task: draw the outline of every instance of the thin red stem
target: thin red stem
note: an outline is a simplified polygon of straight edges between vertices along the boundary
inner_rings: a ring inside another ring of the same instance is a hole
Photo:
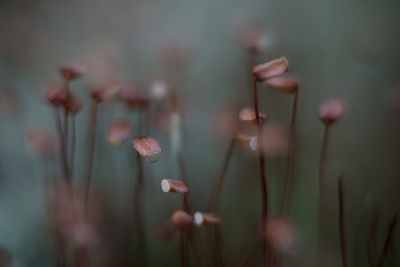
[[[383,248],[379,258],[378,264],[377,266],[379,267],[384,266],[384,261],[386,257],[387,253],[392,241],[394,235],[394,231],[396,226],[397,220],[397,215],[398,214],[394,215],[390,223],[389,229],[387,234]]]
[[[254,108],[256,117],[257,125],[257,133],[258,131],[257,137],[258,153],[260,169],[260,177],[262,197],[262,220],[261,220],[263,227],[263,232],[266,231],[265,227],[268,211],[268,196],[267,183],[265,173],[265,158],[263,146],[263,126],[259,114],[258,102],[257,89],[257,81],[253,76],[253,94]],[[267,266],[267,242],[263,238],[262,244],[262,248],[263,266]]]
[[[340,234],[341,252],[343,267],[347,267],[347,258],[346,247],[345,232],[344,211],[344,206],[343,187],[342,176],[341,174],[338,180],[338,187],[339,207],[339,230]]]
[[[65,138],[61,124],[61,120],[59,110],[60,109],[56,108],[55,107],[54,112],[56,123],[57,131],[59,136],[60,148],[61,158],[61,162],[63,173],[64,179],[69,185],[70,181],[70,175],[68,167],[68,163],[67,159],[66,150]]]

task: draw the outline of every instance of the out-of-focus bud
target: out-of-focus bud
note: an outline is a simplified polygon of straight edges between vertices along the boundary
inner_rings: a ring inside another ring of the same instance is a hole
[[[152,80],[150,84],[150,90],[151,96],[155,99],[162,99],[166,97],[170,90],[167,83],[165,81],[161,80]]]
[[[235,33],[236,37],[240,43],[242,45],[250,51],[250,52],[255,53],[259,53],[263,51],[272,46],[273,42],[273,41],[270,36],[265,33],[260,27],[253,25],[248,25],[247,27],[243,27]]]
[[[84,66],[77,64],[71,64],[69,65],[65,65],[60,67],[59,70],[61,74],[65,80],[74,80],[80,78],[86,74],[87,72],[86,68]]]
[[[162,152],[162,150],[158,142],[153,138],[149,136],[142,136],[134,139],[133,144],[137,152],[149,162],[151,163],[155,162],[159,159],[160,155]]]
[[[265,222],[264,233],[262,233],[262,237],[266,239],[277,252],[285,254],[291,254],[295,253],[297,242],[298,235],[295,227],[290,221],[285,218],[281,216],[270,216]]]
[[[155,233],[158,238],[163,240],[171,238],[176,232],[177,229],[174,224],[170,223],[172,222],[170,221],[162,223],[158,226],[157,227]]]
[[[120,93],[121,98],[122,98],[126,105],[130,108],[137,108],[141,109],[146,107],[150,104],[150,100],[146,97],[145,97],[140,94],[133,88],[123,88]]]
[[[282,57],[277,59],[261,64],[255,66],[252,71],[254,76],[257,81],[264,81],[282,74],[288,70],[288,62],[286,58]]]
[[[330,125],[340,119],[345,111],[345,104],[343,100],[334,98],[326,101],[320,106],[318,113],[318,115],[321,121],[322,122],[326,125]]]
[[[187,184],[183,181],[179,180],[163,179],[161,182],[161,187],[164,193],[165,192],[170,192],[183,193],[187,193],[189,190],[189,188]]]
[[[238,132],[233,135],[234,139],[243,147],[252,151],[257,151],[257,137],[255,136],[251,136],[243,134],[239,132]]]
[[[196,212],[194,215],[194,220],[195,224],[199,226],[204,225],[219,225],[220,221],[220,218],[215,215],[210,213],[206,213]]]
[[[120,90],[120,86],[118,82],[114,81],[110,81],[106,86],[102,87],[97,87],[91,91],[91,97],[95,100],[99,102],[106,100],[112,97]]]
[[[46,157],[50,157],[54,156],[55,152],[55,147],[54,140],[53,136],[49,133],[39,128],[34,128],[29,131],[28,136],[28,142],[31,147],[38,152],[41,156]]]
[[[193,223],[193,217],[184,211],[182,210],[178,210],[174,212],[171,217],[171,221],[179,228],[183,229],[186,228]]]
[[[82,109],[83,105],[83,103],[78,97],[71,93],[70,92],[67,100],[65,104],[65,106],[67,110],[70,114],[75,115]]]
[[[264,83],[266,86],[277,91],[287,93],[289,94],[294,93],[298,90],[298,80],[295,78],[291,77],[279,76],[280,77],[276,77],[266,80]]]
[[[67,92],[65,87],[60,84],[53,84],[49,86],[45,93],[45,97],[48,102],[54,106],[57,106],[64,105],[66,101],[67,97]]]
[[[75,245],[79,247],[86,247],[91,246],[95,244],[99,241],[99,234],[94,224],[89,221],[82,218],[79,218],[73,225],[69,230],[68,236]]]
[[[286,156],[288,152],[290,140],[290,133],[289,129],[283,126],[274,124],[267,124],[263,130],[263,137],[262,143],[264,152],[266,156],[271,157],[275,157]]]
[[[108,143],[114,146],[120,146],[122,142],[126,140],[132,132],[132,125],[130,122],[123,120],[118,120],[113,122],[108,126],[107,135],[107,139]]]
[[[250,125],[257,125],[256,116],[255,112],[249,108],[245,108],[241,110],[239,114],[239,120]],[[267,120],[268,119],[267,115],[260,113],[259,112],[259,116],[262,124],[264,124]]]

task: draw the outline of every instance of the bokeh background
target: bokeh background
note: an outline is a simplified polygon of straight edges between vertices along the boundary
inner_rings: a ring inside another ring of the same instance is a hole
[[[179,100],[183,110],[183,152],[193,195],[193,205],[198,209],[206,209],[209,191],[230,140],[229,135],[221,131],[220,114],[236,114],[241,107],[251,106],[248,51],[234,38],[233,29],[254,22],[264,29],[270,44],[254,62],[261,62],[285,55],[289,62],[289,72],[300,79],[297,133],[298,145],[295,173],[296,183],[290,217],[297,225],[301,238],[297,257],[303,265],[312,258],[316,232],[316,212],[318,164],[323,128],[317,116],[319,104],[330,97],[342,97],[347,103],[346,115],[333,128],[329,151],[329,173],[333,184],[340,172],[344,173],[349,253],[353,266],[366,266],[364,244],[356,246],[357,230],[365,231],[372,202],[379,206],[380,240],[381,245],[389,218],[399,209],[400,168],[399,164],[400,60],[400,39],[399,2],[395,0],[376,1],[370,0],[305,0],[301,1],[255,0],[149,0],[145,1],[123,0],[75,0],[65,1],[43,0],[1,0],[0,5],[0,85],[3,93],[1,102],[14,104],[3,109],[0,115],[0,245],[11,253],[18,266],[54,266],[54,248],[45,210],[43,161],[27,146],[27,132],[37,126],[55,132],[51,110],[43,98],[43,91],[52,82],[61,80],[56,68],[64,63],[77,62],[87,67],[88,75],[70,86],[82,99],[89,100],[87,92],[90,88],[110,78],[134,84],[145,93],[152,78],[169,76],[170,68],[161,62],[165,51],[171,48],[184,51],[187,63],[177,75]],[[229,266],[233,266],[256,239],[255,228],[259,214],[259,192],[258,167],[255,155],[237,149],[228,172],[221,205],[221,216],[225,225],[224,240]],[[105,126],[115,118],[135,118],[133,113],[105,104],[100,108],[94,164],[94,190],[104,195],[116,217],[130,217],[135,168],[134,153],[130,140],[119,149],[110,148],[105,141]],[[168,131],[154,129],[154,133],[164,150],[161,160],[153,165],[145,164],[146,207],[145,213],[148,255],[150,266],[173,266],[178,264],[176,239],[159,240],[154,233],[156,226],[167,220],[180,201],[179,197],[162,194],[159,185],[161,179],[180,176],[169,147]],[[292,98],[266,89],[260,89],[261,110],[270,115],[270,122],[288,124]],[[89,109],[87,103],[77,117],[78,131],[76,166],[78,181],[85,164],[85,137]],[[283,160],[271,159],[267,163],[272,211],[275,207],[284,171],[278,168]],[[336,267],[340,261],[336,228],[332,228],[331,241],[326,260]]]

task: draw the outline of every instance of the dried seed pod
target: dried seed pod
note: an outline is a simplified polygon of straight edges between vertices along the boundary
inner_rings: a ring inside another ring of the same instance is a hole
[[[281,216],[270,216],[265,222],[264,233],[262,233],[262,237],[266,239],[277,252],[287,254],[292,254],[295,252],[297,243],[297,232],[294,224],[285,218]]]
[[[34,128],[29,131],[28,136],[28,142],[30,146],[40,154],[45,157],[52,157],[55,153],[55,145],[53,136],[49,133],[39,128]]]
[[[298,80],[295,78],[291,77],[279,76],[280,77],[275,77],[264,81],[264,85],[265,85],[270,88],[275,90],[278,91],[291,94],[291,93],[295,93],[298,89]]]
[[[245,108],[241,110],[239,114],[239,120],[246,123],[250,125],[257,125],[256,116],[256,115],[252,109],[248,108]],[[267,115],[260,113],[259,112],[259,116],[262,124],[264,124],[267,120],[268,119]]]
[[[321,121],[322,122],[326,125],[330,125],[335,122],[341,118],[345,110],[345,104],[343,100],[339,99],[329,99],[322,104],[319,109],[318,115]]]
[[[133,142],[134,147],[139,154],[143,157],[146,158],[147,161],[151,163],[156,162],[159,158],[159,157],[162,152],[162,150],[159,144],[154,138],[147,136],[142,136],[134,139]]]
[[[219,217],[215,215],[210,213],[206,213],[196,212],[194,215],[194,220],[195,224],[199,226],[202,225],[219,225],[220,221],[220,219]]]
[[[189,190],[189,188],[187,184],[183,181],[179,180],[163,179],[161,182],[161,187],[164,192],[170,192],[183,193],[187,193]]]
[[[99,102],[106,100],[112,97],[120,90],[120,86],[118,82],[114,81],[110,81],[106,86],[102,87],[98,87],[93,89],[90,94],[93,99]]]
[[[254,76],[257,81],[264,81],[282,74],[288,70],[288,62],[286,58],[282,57],[277,59],[261,64],[255,66],[252,71]]]
[[[71,64],[69,65],[65,65],[60,67],[59,70],[61,74],[65,80],[72,80],[80,78],[86,74],[87,72],[85,67],[81,65],[77,64]]]
[[[75,115],[82,109],[83,105],[83,103],[78,97],[71,93],[69,93],[68,98],[66,101],[65,106],[65,107],[70,114]]]
[[[172,215],[171,220],[177,227],[181,228],[185,228],[192,224],[193,222],[193,217],[184,211],[182,210],[176,210]]]
[[[257,137],[255,136],[251,136],[243,134],[239,132],[238,132],[233,135],[234,139],[243,147],[252,151],[257,151]]]
[[[130,122],[123,120],[118,120],[113,122],[108,126],[107,135],[107,139],[108,143],[114,146],[120,146],[122,142],[126,140],[132,132],[132,125]]]
[[[56,107],[60,106],[65,104],[67,97],[67,93],[66,89],[63,85],[54,83],[56,84],[54,84],[50,85],[47,89],[45,93],[45,99],[52,105]]]

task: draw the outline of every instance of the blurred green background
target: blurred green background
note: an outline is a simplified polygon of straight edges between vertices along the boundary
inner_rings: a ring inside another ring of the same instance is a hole
[[[301,255],[296,255],[304,265],[312,257],[315,240],[318,161],[323,130],[316,114],[320,103],[330,97],[340,97],[346,100],[348,108],[344,118],[334,126],[329,151],[329,173],[333,183],[340,172],[344,172],[348,245],[353,247],[357,229],[364,229],[372,202],[378,202],[382,228],[399,207],[400,169],[399,163],[400,59],[400,23],[399,18],[400,2],[393,0],[378,1],[368,0],[333,1],[325,0],[282,1],[274,0],[153,0],[141,1],[123,0],[105,1],[75,0],[65,1],[43,0],[1,0],[0,5],[0,86],[18,94],[18,106],[14,111],[1,113],[0,154],[0,245],[8,250],[20,266],[53,266],[52,241],[44,207],[44,184],[43,163],[27,146],[26,135],[31,127],[38,126],[55,132],[51,110],[43,99],[43,91],[52,82],[61,80],[56,68],[63,63],[78,62],[87,67],[89,75],[81,81],[73,82],[71,89],[88,101],[87,91],[94,85],[111,78],[134,83],[145,92],[152,78],[165,75],[169,70],[159,62],[166,46],[178,44],[188,48],[191,61],[180,75],[179,98],[184,111],[183,150],[195,207],[205,210],[210,187],[221,164],[231,137],[217,135],[216,116],[229,107],[236,113],[241,107],[252,106],[249,96],[250,85],[245,82],[250,72],[246,51],[234,38],[231,32],[232,26],[250,21],[257,21],[273,41],[272,46],[256,59],[258,63],[285,55],[289,62],[289,73],[300,78],[297,133],[299,142],[295,168],[296,186],[291,217],[301,232]],[[221,216],[226,227],[224,240],[230,266],[237,262],[256,238],[254,233],[259,209],[258,167],[255,156],[237,149],[228,173],[221,206]],[[94,165],[94,188],[104,193],[117,216],[129,216],[135,166],[133,149],[130,141],[117,150],[107,147],[104,135],[107,124],[115,118],[135,118],[131,113],[105,104],[100,109]],[[159,162],[153,165],[145,164],[146,214],[149,262],[154,266],[173,266],[177,264],[177,240],[159,241],[154,234],[154,227],[167,220],[180,201],[179,197],[162,194],[159,185],[162,178],[177,178],[179,174],[169,148],[168,131],[159,131],[153,134],[159,140],[164,152]],[[291,97],[260,88],[261,110],[270,116],[272,122],[288,124],[290,117]],[[76,169],[78,176],[83,174],[88,102],[77,118],[78,132]],[[272,209],[276,211],[276,200],[283,171],[277,169],[280,160],[269,160],[267,164]],[[339,242],[333,238],[327,259],[335,267],[339,262]],[[354,253],[349,247],[349,257],[354,261],[358,255],[365,260],[364,252]],[[365,261],[353,266],[367,266]]]

